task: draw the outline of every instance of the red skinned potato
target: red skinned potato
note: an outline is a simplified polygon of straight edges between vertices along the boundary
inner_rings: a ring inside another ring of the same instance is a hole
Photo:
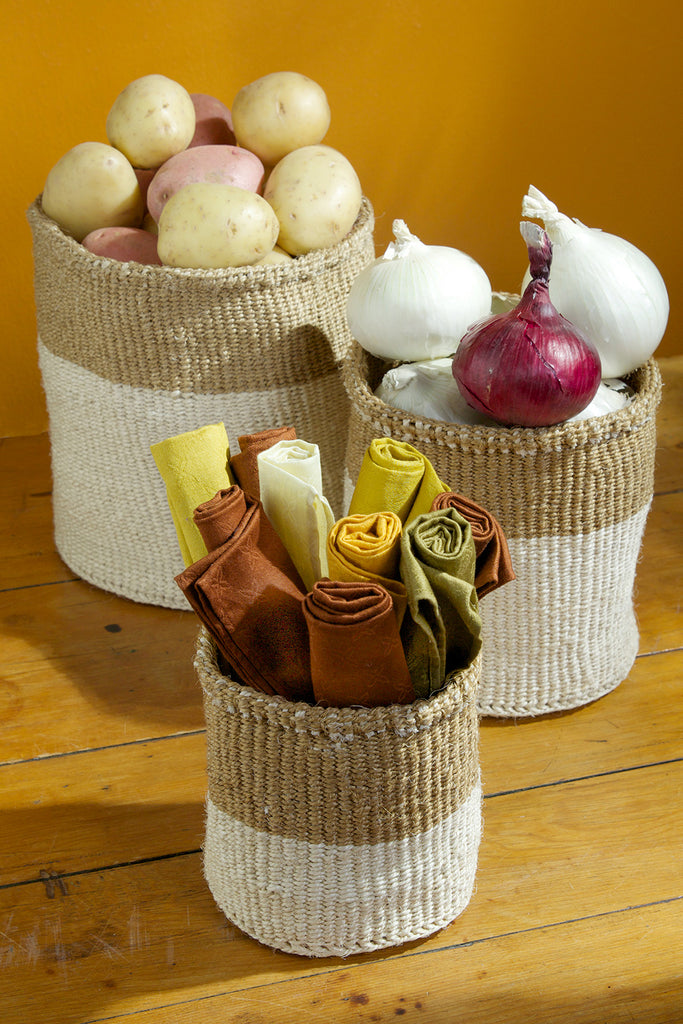
[[[236,145],[230,109],[216,97],[201,93],[190,93],[195,108],[196,124],[194,135],[188,148],[207,145]]]
[[[141,228],[127,227],[107,227],[97,229],[91,232],[84,238],[82,243],[86,249],[95,255],[102,256],[123,262],[134,262],[145,264],[162,265],[157,250],[157,239],[155,235]]]
[[[162,210],[168,199],[184,186],[201,182],[230,185],[256,193],[260,192],[264,176],[264,167],[259,158],[249,151],[235,146],[221,145],[210,145],[190,148],[174,156],[159,168],[150,185],[147,194],[147,207],[154,220],[158,222]]]

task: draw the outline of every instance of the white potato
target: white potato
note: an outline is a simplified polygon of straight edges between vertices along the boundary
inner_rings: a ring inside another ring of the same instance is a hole
[[[274,248],[254,265],[292,263],[293,257],[275,244]]]
[[[266,166],[272,166],[294,149],[319,143],[327,133],[330,123],[330,109],[325,92],[315,81],[297,72],[283,71],[269,74],[245,86],[237,93],[231,108],[234,133],[238,144],[255,153]]]
[[[123,153],[134,167],[147,169],[158,167],[173,155],[187,148],[193,137],[196,125],[196,112],[191,96],[183,86],[168,77],[158,74],[150,74],[134,80],[121,92],[112,105],[106,121],[106,131],[109,142]]]
[[[61,157],[48,173],[42,196],[42,210],[65,231],[79,242],[94,229],[112,226],[139,226],[144,213],[144,201],[135,171],[127,159],[119,150],[100,142],[84,142],[75,146]]]
[[[301,255],[312,250],[327,248],[338,243],[351,230],[360,210],[362,199],[361,185],[355,170],[347,158],[333,148],[323,145],[314,145],[297,149],[288,154],[273,168],[266,185],[264,197],[275,211],[280,225],[278,245],[293,255]]]
[[[277,239],[279,225],[274,211],[260,195],[231,185],[201,182],[188,184],[171,196],[162,209],[158,225],[158,253],[163,263],[170,266],[205,269],[249,265],[257,262],[273,249]]]

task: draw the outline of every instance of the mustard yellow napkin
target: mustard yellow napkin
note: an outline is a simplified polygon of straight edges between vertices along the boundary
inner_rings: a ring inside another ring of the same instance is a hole
[[[403,524],[408,523],[418,515],[430,510],[433,502],[437,495],[449,489],[439,478],[430,461],[412,445],[387,437],[373,440],[365,453],[348,511],[348,515],[384,511],[391,511],[397,514]]]
[[[336,522],[328,534],[327,547],[328,575],[330,579],[340,581],[370,581],[381,584],[390,594],[398,624],[400,625],[406,608],[406,588],[399,578],[400,547],[402,524],[398,516],[392,512],[378,512],[374,513],[349,515]]]
[[[212,497],[219,491],[232,485],[233,481],[229,468],[229,441],[223,422],[177,435],[152,445],[150,449],[160,474],[166,486],[167,497],[185,567],[207,555],[206,547],[193,518],[195,508]]]
[[[281,441],[258,454],[258,472],[261,501],[266,514],[289,554],[308,591],[316,582],[327,575],[327,535],[335,521],[330,505],[322,492],[320,453],[317,445],[300,439]]]
[[[415,692],[418,697],[425,697],[441,688],[448,674],[471,663],[481,648],[481,621],[477,593],[474,583],[476,559],[475,547],[470,524],[454,507],[422,514],[402,530],[400,572],[407,591],[408,607],[401,629],[401,638]]]

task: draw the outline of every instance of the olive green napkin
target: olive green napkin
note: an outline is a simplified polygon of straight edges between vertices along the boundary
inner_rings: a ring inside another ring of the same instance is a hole
[[[480,651],[481,622],[477,594],[474,586],[476,555],[470,524],[455,508],[425,512],[404,527],[401,542],[400,575],[406,587],[408,608],[401,627],[401,637],[416,696],[426,697],[442,687],[448,673],[468,666]]]

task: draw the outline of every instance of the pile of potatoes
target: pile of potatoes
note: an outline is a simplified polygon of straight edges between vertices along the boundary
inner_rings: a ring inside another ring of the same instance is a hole
[[[239,89],[230,108],[214,96],[188,92],[179,82],[155,73],[132,81],[114,101],[106,121],[107,142],[83,142],[70,149],[49,171],[41,197],[44,213],[92,253],[118,260],[190,268],[222,268],[288,261],[307,252],[335,245],[349,233],[360,211],[362,196],[360,181],[351,163],[342,153],[322,143],[330,124],[330,109],[324,90],[313,80],[294,71],[273,72]]]

